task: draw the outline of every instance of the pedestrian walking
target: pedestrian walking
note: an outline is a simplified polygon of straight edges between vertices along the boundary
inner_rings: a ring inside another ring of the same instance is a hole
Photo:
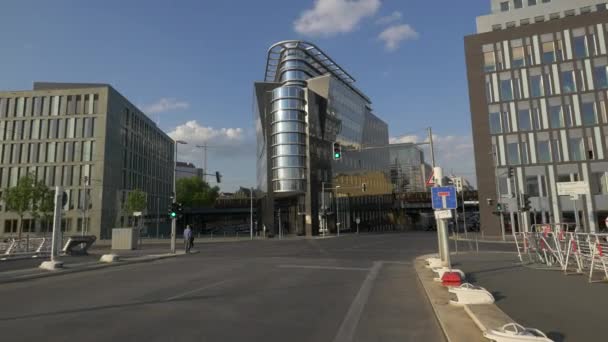
[[[192,231],[190,227],[190,225],[187,225],[185,230],[183,234],[185,247],[185,252],[188,253],[190,252],[193,236]]]

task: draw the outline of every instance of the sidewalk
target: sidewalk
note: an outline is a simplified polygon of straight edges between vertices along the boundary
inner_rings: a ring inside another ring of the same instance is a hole
[[[493,294],[496,300],[496,305],[517,322],[525,326],[539,329],[556,342],[569,341],[594,341],[602,338],[606,328],[604,318],[608,305],[608,283],[588,283],[586,276],[571,275],[567,276],[559,271],[541,270],[525,267],[520,264],[516,253],[467,253],[452,256],[453,266],[460,269],[466,273],[468,281],[485,288]]]

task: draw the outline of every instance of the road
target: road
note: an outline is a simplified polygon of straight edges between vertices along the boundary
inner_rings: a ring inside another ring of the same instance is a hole
[[[436,234],[429,233],[406,233],[348,235],[337,238],[296,240],[272,240],[226,243],[200,244],[201,253],[153,262],[0,285],[0,337],[12,341],[64,341],[74,339],[93,341],[286,341],[445,341],[413,268],[412,259],[418,255],[433,252],[436,248]]]

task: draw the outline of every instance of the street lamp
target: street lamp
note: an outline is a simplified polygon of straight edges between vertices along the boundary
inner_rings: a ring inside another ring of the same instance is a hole
[[[173,194],[172,203],[176,203],[176,173],[177,163],[178,145],[181,144],[186,145],[187,142],[180,140],[176,140],[175,143],[174,166],[173,181]],[[176,249],[176,223],[177,217],[173,217],[171,225],[171,253],[175,255]]]

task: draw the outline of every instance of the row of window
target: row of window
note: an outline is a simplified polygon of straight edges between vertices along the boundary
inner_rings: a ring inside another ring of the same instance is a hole
[[[53,163],[87,162],[95,160],[95,147],[96,145],[94,141],[67,141],[69,142],[27,143],[0,144],[0,161],[5,165],[28,164]]]
[[[0,188],[6,188],[16,186],[18,179],[28,174],[33,175],[37,180],[42,181],[48,186],[75,186],[82,185],[85,177],[90,180],[92,179],[92,164],[86,164],[84,165],[37,166],[23,167],[6,167],[0,168]]]
[[[52,96],[20,97],[0,98],[0,118],[9,117],[53,116],[65,115],[98,114],[98,110],[99,94],[84,94],[82,95]]]
[[[50,221],[39,220],[37,225],[33,219],[23,219],[22,230],[23,233],[50,233],[52,230],[52,222]],[[76,232],[81,232],[83,227],[86,226],[85,230],[90,230],[90,219],[88,216],[85,221],[80,217],[76,219],[76,226],[73,227],[72,223],[73,219],[69,218],[65,218],[61,219],[61,232],[71,232],[73,228],[74,228]],[[4,220],[4,228],[3,230],[5,234],[15,234],[18,232],[19,222],[17,219]]]
[[[587,159],[591,160],[597,158],[594,152],[593,145],[593,141],[589,137],[590,141],[585,146],[583,137],[572,137],[567,140],[568,158],[564,155],[565,151],[563,151],[560,139],[548,140],[536,140],[536,158],[537,163],[544,163],[561,162],[566,160],[573,161],[582,161]],[[508,165],[532,164],[531,151],[528,142],[516,143],[506,143],[506,160]],[[587,145],[588,150],[584,149]]]
[[[8,120],[0,121],[0,137],[3,141],[18,140],[35,140],[58,139],[87,138],[93,138],[95,131],[95,118],[71,118],[67,119],[46,119],[24,120]]]
[[[509,41],[483,45],[483,67],[485,72],[491,72],[514,69],[542,64],[551,64],[576,59],[582,59],[605,54],[606,44],[604,37],[606,33],[606,26],[600,25],[602,31],[600,35],[596,34],[596,26],[584,27],[560,32],[543,34],[538,36],[514,39]]]
[[[604,11],[608,8],[608,4],[604,3],[601,3],[594,6],[589,5],[578,8],[578,14],[585,14],[590,13],[593,11]],[[554,20],[559,19],[562,17],[569,17],[577,15],[577,9],[563,10],[563,16],[562,11],[549,13],[548,18],[549,20]],[[548,17],[544,14],[533,17],[533,23],[539,23],[544,22]],[[509,11],[509,2],[500,2],[500,12]],[[520,26],[528,25],[532,23],[532,18],[524,18],[519,21]],[[517,21],[510,21],[505,23],[505,28],[512,28],[517,26]],[[524,4],[519,0],[513,0],[515,9],[521,8]],[[501,30],[504,26],[501,24],[495,24],[491,26],[493,31]],[[535,0],[528,0],[529,3],[533,2],[534,6],[539,1]],[[541,0],[544,2],[550,2],[550,0]]]
[[[486,79],[486,99],[488,103],[504,102],[523,99],[574,93],[597,89],[608,89],[608,67],[605,63],[594,67],[589,66],[587,70],[583,68],[579,69],[573,69],[571,63],[567,63],[570,65],[562,65],[561,71],[548,69],[544,72],[540,69],[534,69],[530,70],[530,74],[516,72],[512,75],[505,73],[501,74],[496,77],[487,75]]]
[[[525,194],[532,197],[548,197],[547,184],[547,178],[543,175],[530,175],[525,177],[524,184]],[[608,194],[608,174],[605,172],[592,172],[590,175],[590,186],[591,194],[596,195],[601,194],[605,195]],[[499,190],[500,194],[513,194],[511,193],[508,185],[511,179],[505,176],[499,176]],[[578,173],[574,174],[558,174],[556,182],[562,182],[579,181],[581,176]]]
[[[513,0],[512,2],[508,1],[506,1],[500,2],[500,9],[502,12],[509,11],[511,7],[511,4],[513,9],[518,9],[523,7],[523,0]],[[527,5],[529,6],[533,6],[538,5],[536,4],[540,2],[544,3],[548,3],[552,1],[550,0],[527,0]]]
[[[543,122],[541,111],[539,108],[526,108],[517,110],[516,117],[516,123],[517,127],[513,127],[513,118],[508,111],[500,112],[491,112],[489,119],[490,134],[495,134],[508,133],[520,131],[529,131],[547,129],[554,129],[567,128],[581,126],[593,126],[599,124],[600,120],[604,123],[608,123],[608,118],[606,117],[605,104],[602,100],[599,110],[596,102],[582,102],[580,105],[580,119],[578,119],[572,109],[572,105],[557,105],[549,106],[548,111],[548,128]]]

